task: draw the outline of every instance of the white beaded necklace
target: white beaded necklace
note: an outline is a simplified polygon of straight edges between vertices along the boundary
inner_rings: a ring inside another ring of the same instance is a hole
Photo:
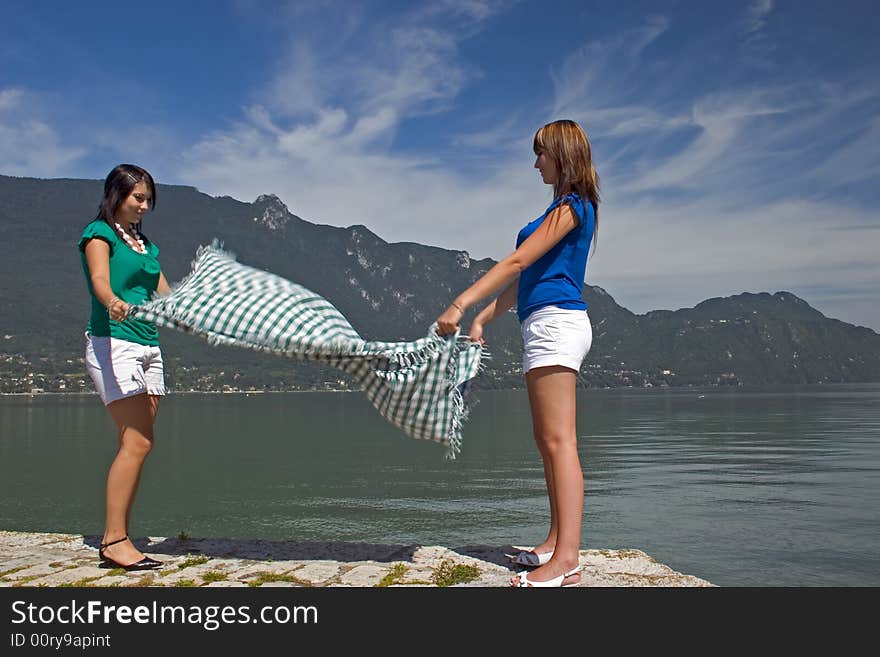
[[[136,239],[133,239],[129,233],[125,230],[122,227],[118,222],[114,222],[115,227],[129,247],[138,253],[145,254],[147,250],[144,243],[142,235],[139,230],[135,229],[136,233]]]

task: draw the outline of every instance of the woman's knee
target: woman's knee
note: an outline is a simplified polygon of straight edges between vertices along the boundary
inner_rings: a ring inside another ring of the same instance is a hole
[[[552,430],[542,432],[538,438],[538,444],[540,452],[544,455],[551,456],[571,450],[573,447],[576,451],[577,442],[575,433]]]
[[[146,457],[152,449],[154,444],[152,431],[148,432],[140,431],[128,426],[123,434],[121,441],[121,450],[126,452],[134,456]]]

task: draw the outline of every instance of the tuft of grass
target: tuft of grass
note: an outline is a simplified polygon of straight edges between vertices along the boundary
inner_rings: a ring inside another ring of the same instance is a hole
[[[209,571],[201,576],[204,582],[207,583],[220,581],[224,581],[228,579],[228,573],[220,571]]]
[[[408,570],[407,566],[403,563],[396,563],[391,569],[375,586],[378,587],[387,587],[399,583],[402,578]]]
[[[149,587],[155,585],[155,579],[154,575],[150,574],[142,577],[138,580],[130,585],[132,587]]]
[[[9,575],[16,573],[29,567],[31,567],[27,565],[17,567],[4,571],[0,571],[0,578],[4,578]]]
[[[31,576],[24,577],[15,581],[13,585],[15,587],[19,587],[26,586],[30,582],[39,578],[44,575],[33,575]]]
[[[258,587],[265,583],[281,581],[294,583],[303,586],[309,586],[309,584],[299,579],[292,575],[274,573],[266,571],[256,573],[255,579],[250,580],[247,584],[251,587]]]
[[[58,588],[69,587],[83,587],[90,586],[92,582],[101,578],[103,576],[99,576],[95,577],[85,577],[81,579],[74,582],[58,584]]]
[[[469,582],[479,577],[480,573],[479,569],[475,565],[467,564],[456,564],[451,560],[446,559],[432,572],[432,580],[435,585],[439,587],[446,587],[451,585]]]
[[[173,586],[180,587],[196,587],[198,586],[194,580],[190,579],[183,579],[176,582]]]
[[[207,556],[201,555],[195,556],[189,555],[185,561],[178,565],[178,569],[184,569],[191,566],[200,565],[206,563],[210,560]]]
[[[184,531],[182,531],[178,534],[177,539],[183,541],[190,540],[190,536]]]

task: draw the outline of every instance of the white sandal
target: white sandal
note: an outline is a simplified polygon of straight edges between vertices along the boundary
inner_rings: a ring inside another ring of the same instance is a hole
[[[512,562],[522,566],[533,567],[538,567],[549,562],[555,552],[553,551],[542,553],[537,553],[533,551],[522,551],[515,555],[506,555]]]
[[[580,567],[579,565],[573,569],[549,580],[543,581],[533,581],[528,579],[529,571],[522,571],[517,574],[518,580],[518,584],[514,585],[516,587],[562,587],[565,579],[580,572]]]

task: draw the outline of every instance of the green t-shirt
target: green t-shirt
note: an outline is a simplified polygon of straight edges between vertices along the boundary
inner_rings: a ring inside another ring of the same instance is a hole
[[[145,345],[159,346],[158,333],[155,323],[132,318],[119,323],[110,319],[107,308],[95,297],[85,253],[85,247],[90,239],[101,239],[110,246],[109,269],[111,290],[120,299],[128,304],[139,305],[149,300],[157,288],[161,271],[158,259],[159,248],[151,242],[144,241],[148,252],[142,255],[130,248],[113,228],[103,220],[95,220],[86,226],[79,243],[82,265],[91,297],[91,314],[87,329],[90,335],[98,337],[114,337]]]

